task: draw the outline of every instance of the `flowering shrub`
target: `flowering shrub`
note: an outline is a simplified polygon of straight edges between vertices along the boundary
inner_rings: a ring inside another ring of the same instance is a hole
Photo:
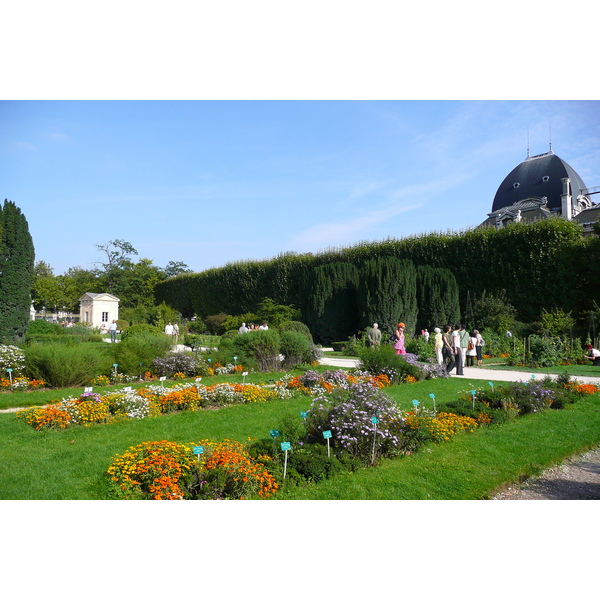
[[[130,448],[124,454],[115,456],[107,472],[111,480],[116,484],[119,495],[127,499],[184,499],[182,486],[186,477],[190,478],[192,468],[195,464],[195,459],[190,446],[173,442],[163,441],[146,442]]]
[[[307,394],[316,394],[325,392],[329,393],[336,389],[350,389],[351,386],[357,383],[367,383],[379,389],[391,385],[390,379],[387,375],[382,373],[375,376],[367,372],[357,371],[351,373],[341,370],[326,371],[320,374],[316,371],[309,370],[297,377],[285,377],[277,383],[285,385],[287,389],[300,391]]]
[[[478,421],[473,418],[445,412],[441,412],[434,415],[429,415],[425,413],[414,414],[408,412],[405,416],[406,423],[409,428],[414,430],[423,429],[427,433],[427,438],[435,442],[447,441],[454,435],[462,431],[473,432],[478,425]]]
[[[125,453],[115,456],[106,473],[115,485],[118,495],[128,499],[243,499],[250,497],[268,498],[278,490],[278,484],[263,463],[271,459],[263,455],[259,460],[250,457],[247,450],[241,443],[230,440],[219,442],[205,440],[199,441],[205,452],[197,457],[192,452],[192,444],[181,444],[164,440],[143,443],[128,449]]]
[[[110,380],[107,376],[101,375],[99,375],[90,380],[90,385],[94,386],[98,386],[105,387],[110,385]]]
[[[37,430],[46,429],[63,429],[69,426],[71,422],[71,416],[59,403],[43,407],[21,410],[16,413],[16,417],[23,420]]]
[[[8,345],[0,344],[0,372],[5,373],[8,368],[13,369],[13,377],[21,374],[25,367],[25,356],[22,350],[16,346],[12,345]]]
[[[227,439],[217,443],[205,440],[198,443],[204,448],[204,454],[201,455],[198,470],[194,477],[194,482],[189,488],[189,497],[196,499],[246,499],[250,497],[268,498],[277,492],[279,486],[274,478],[267,469],[264,463],[273,460],[269,457],[264,455],[256,459],[251,457],[243,444]]]
[[[404,417],[397,405],[377,388],[367,383],[358,383],[350,386],[348,390],[337,389],[333,394],[323,394],[316,397],[311,404],[306,421],[307,430],[312,438],[320,439],[324,431],[330,430],[335,443],[354,457],[358,457],[366,462],[372,458],[375,444],[375,456],[389,456],[402,450],[402,433],[404,426]],[[372,421],[373,416],[380,421],[375,425]]]
[[[36,379],[29,379],[23,376],[18,376],[12,379],[12,385],[10,378],[0,378],[0,388],[15,390],[32,389],[36,389],[40,387],[44,387],[46,385],[45,381]]]

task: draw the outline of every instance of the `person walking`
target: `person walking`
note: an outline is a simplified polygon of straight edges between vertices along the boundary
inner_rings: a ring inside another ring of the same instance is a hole
[[[172,339],[173,338],[174,330],[173,326],[171,322],[167,322],[169,323],[165,326],[165,334]]]
[[[238,330],[239,335],[240,334],[243,334],[248,333],[249,330],[248,329],[245,322],[243,322]]]
[[[379,346],[381,342],[381,331],[379,328],[378,323],[374,323],[372,328],[369,329],[368,335],[368,339],[371,346]]]
[[[405,344],[405,338],[404,336],[405,324],[401,322],[398,326],[397,330],[395,331],[396,341],[393,346],[396,351],[396,355],[406,355]]]
[[[452,345],[452,340],[451,336],[452,328],[448,325],[444,326],[444,331],[442,335],[443,344],[442,351],[445,363],[446,363],[446,370],[449,374],[454,367],[456,361],[454,351]]]
[[[468,343],[469,345],[469,333],[466,328],[465,324],[461,324],[460,327],[459,333],[463,367],[465,366],[466,362]]]
[[[476,349],[477,345],[476,333],[474,329],[470,334],[468,340],[468,344],[466,354],[466,366],[470,367],[474,366],[475,361],[477,353]]]
[[[116,343],[117,327],[117,325],[116,320],[113,320],[109,327],[110,337],[111,343]]]
[[[452,348],[454,355],[455,359],[456,375],[464,376],[460,334],[461,328],[461,324],[456,324],[453,332],[452,333]]]
[[[483,366],[482,358],[483,360],[483,346],[485,345],[485,341],[481,334],[478,330],[474,330],[475,336],[477,341],[476,348],[477,366]]]
[[[443,364],[443,346],[444,348],[443,336],[439,327],[434,327],[434,348],[438,364]]]

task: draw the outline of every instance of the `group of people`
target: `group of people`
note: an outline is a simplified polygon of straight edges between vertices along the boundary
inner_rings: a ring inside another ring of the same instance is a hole
[[[437,361],[440,365],[444,365],[448,374],[456,368],[456,375],[464,375],[463,366],[481,366],[483,362],[483,348],[485,341],[478,330],[467,331],[464,325],[458,324],[453,327],[449,325],[444,326],[443,331],[438,327],[434,328],[434,347]],[[401,321],[389,339],[398,355],[406,354],[405,343],[405,324]],[[371,346],[381,345],[382,334],[377,322],[368,330],[368,338]],[[430,333],[424,329],[420,335],[428,342]]]
[[[179,332],[179,328],[178,323],[174,323],[168,322],[168,323],[165,327],[165,334],[170,337],[170,338],[176,342],[178,341]]]
[[[444,326],[443,331],[438,327],[435,328],[434,346],[437,360],[440,365],[445,365],[446,370],[449,374],[455,367],[456,371],[455,375],[464,375],[463,366],[469,366],[482,366],[483,362],[483,348],[485,341],[479,331],[475,329],[468,332],[463,324],[456,324],[453,329],[450,325]]]
[[[240,334],[248,333],[249,331],[262,330],[268,330],[268,326],[267,322],[265,322],[261,325],[259,326],[253,323],[251,323],[247,327],[245,321],[240,327],[237,332]]]

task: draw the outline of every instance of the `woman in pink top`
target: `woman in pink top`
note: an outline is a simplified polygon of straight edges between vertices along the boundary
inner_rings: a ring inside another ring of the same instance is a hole
[[[404,335],[405,323],[399,323],[396,332],[395,330],[395,335],[397,339],[393,347],[396,349],[396,354],[406,354],[404,342]]]

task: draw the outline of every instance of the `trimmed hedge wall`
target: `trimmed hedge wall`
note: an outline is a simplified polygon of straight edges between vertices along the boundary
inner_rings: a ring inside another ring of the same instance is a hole
[[[543,308],[559,307],[576,315],[593,309],[593,300],[600,301],[600,241],[596,236],[583,237],[580,225],[558,218],[531,223],[516,223],[502,229],[482,228],[463,232],[433,233],[357,245],[316,254],[284,254],[266,261],[242,261],[194,274],[183,274],[158,284],[155,293],[158,302],[165,302],[189,318],[195,313],[201,317],[222,312],[237,314],[250,313],[263,298],[268,297],[281,304],[293,305],[302,309],[302,319],[310,325],[316,340],[320,338],[315,321],[315,307],[323,296],[330,299],[338,297],[340,303],[349,303],[341,291],[346,281],[353,282],[352,265],[360,272],[368,261],[390,258],[412,261],[415,267],[429,267],[448,270],[454,277],[458,287],[460,307],[465,308],[467,292],[473,300],[484,292],[495,293],[506,290],[506,299],[516,308],[519,321],[531,322],[538,318]],[[445,277],[429,273],[420,277],[422,284],[434,289],[437,284],[428,282]],[[366,316],[356,315],[364,327]],[[330,289],[325,282],[328,276],[333,281]],[[450,306],[447,313],[449,319],[454,309]],[[456,294],[456,290],[449,289],[448,295]],[[408,316],[396,315],[406,321]],[[326,310],[336,310],[334,305]]]

